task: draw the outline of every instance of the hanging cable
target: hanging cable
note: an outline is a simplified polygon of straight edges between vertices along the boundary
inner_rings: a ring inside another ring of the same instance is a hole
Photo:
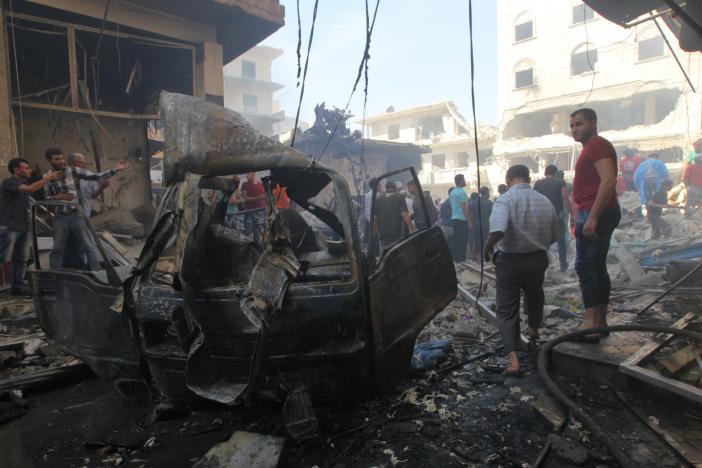
[[[297,0],[296,4],[297,8],[297,13],[298,35],[298,41],[296,50],[297,60],[297,83],[296,87],[300,87],[300,76],[302,71],[301,64],[301,57],[302,35],[301,21],[300,10],[300,5],[299,0]]]
[[[10,10],[10,17],[12,21],[12,25],[11,32],[12,30],[13,53],[15,68],[15,75],[18,97],[20,121],[20,130],[19,134],[20,138],[20,144],[18,149],[17,147],[17,154],[18,156],[22,155],[24,148],[23,144],[24,140],[23,112],[19,73],[19,64],[17,58],[17,48],[15,36],[15,20],[12,0],[9,1]]]
[[[293,134],[291,140],[291,147],[294,147],[297,132],[297,128],[299,121],[300,111],[304,93],[307,73],[311,48],[313,40],[314,31],[316,20],[319,0],[315,0],[313,11],[312,21],[310,31],[308,42],[307,51],[304,68],[301,87],[299,96],[299,100],[293,130]]]
[[[369,78],[368,69],[369,71],[368,60],[365,60],[364,69],[364,99],[362,119],[361,142],[361,177],[364,182],[367,178],[367,167],[365,157],[365,124],[367,109],[368,88]],[[365,7],[366,27],[367,35],[367,48],[369,48],[371,37],[371,29],[369,13],[369,5],[368,0],[365,0]],[[376,14],[378,5],[376,4]],[[374,14],[374,21],[375,19],[375,12]],[[364,198],[364,204],[365,202],[365,196]]]
[[[371,37],[374,27],[380,1],[381,0],[377,0],[373,16],[373,19],[369,27],[366,28],[366,42],[363,57],[359,66],[357,75],[346,105],[338,119],[322,150],[318,156],[312,159],[312,164],[316,160],[321,161],[338,128],[340,123],[347,112],[351,101],[363,74],[364,69],[370,57],[369,53]],[[366,93],[367,91],[367,83],[366,85]]]
[[[476,112],[475,85],[474,41],[473,38],[473,23],[472,0],[469,0],[469,29],[470,57],[471,99],[472,107],[473,127],[476,163],[477,181],[479,196],[477,204],[478,208],[478,227],[480,243],[480,276],[479,287],[476,296],[476,302],[480,297],[483,289],[484,271],[484,257],[482,250],[484,244],[482,224],[482,214],[480,192],[481,183],[480,170],[480,162],[477,119]]]

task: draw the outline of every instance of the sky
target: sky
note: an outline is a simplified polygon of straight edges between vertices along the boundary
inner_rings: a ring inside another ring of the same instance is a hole
[[[382,113],[391,105],[400,110],[444,100],[454,101],[465,118],[471,118],[468,0],[380,0],[370,51],[367,115]],[[350,95],[365,48],[365,0],[320,0],[310,56],[300,119],[311,123],[314,119],[314,105],[325,101],[328,107],[344,107]],[[496,0],[475,0],[473,7],[477,118],[479,122],[497,124],[499,117],[497,111]],[[300,89],[297,85],[297,49],[298,34],[296,1],[280,0],[285,7],[285,25],[261,44],[284,49],[284,55],[273,62],[272,80],[286,86],[273,95],[287,115],[294,118],[297,109]],[[315,0],[299,0],[303,42],[301,50],[303,69]],[[363,77],[348,109],[359,119],[363,111]],[[375,6],[375,0],[369,0],[371,12]]]

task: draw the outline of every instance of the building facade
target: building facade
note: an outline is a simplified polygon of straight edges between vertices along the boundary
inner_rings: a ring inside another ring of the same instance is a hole
[[[680,160],[700,133],[701,126],[700,97],[692,90],[685,73],[697,91],[701,85],[700,54],[683,52],[672,32],[659,20],[663,36],[653,21],[647,21],[626,29],[604,19],[579,0],[554,2],[547,0],[498,0],[498,105],[502,117],[494,149],[495,157],[505,165],[521,163],[540,171],[545,165],[553,163],[563,170],[571,170],[580,148],[569,136],[569,114],[580,106],[596,109],[600,134],[611,141],[619,151],[630,146],[644,152],[659,152],[665,161]],[[685,74],[677,64],[673,54],[677,55]]]
[[[273,81],[271,76],[272,62],[283,54],[283,50],[265,46],[256,46],[235,59],[224,67],[224,106],[240,113],[263,135],[272,136],[290,130],[278,128],[285,119],[285,111],[279,111],[277,101],[273,99],[273,94],[284,86]]]
[[[365,123],[369,136],[374,139],[402,143],[409,143],[429,147],[432,151],[422,155],[422,162],[419,177],[423,187],[438,196],[444,193],[446,188],[454,185],[454,175],[463,172],[469,185],[475,187],[477,183],[476,158],[473,125],[468,123],[458,111],[454,103],[449,101],[443,101],[419,107],[397,111],[390,107],[388,112],[367,117]],[[492,147],[496,134],[496,128],[486,125],[478,124],[478,152],[481,164],[488,162],[492,154]],[[482,185],[491,185],[489,174],[481,173]]]
[[[0,2],[4,34],[0,35],[0,52],[6,65],[0,66],[0,149],[4,166],[11,157],[22,156],[42,172],[49,169],[43,153],[48,147],[59,147],[67,154],[75,151],[84,152],[90,169],[105,170],[121,160],[130,164],[131,169],[116,176],[104,194],[104,208],[135,208],[150,202],[150,154],[154,153],[147,136],[149,123],[158,120],[158,98],[161,90],[198,96],[220,104],[224,103],[223,66],[270,35],[284,24],[284,9],[277,0],[254,2],[242,0],[144,0],[137,2],[122,0],[15,0]]]

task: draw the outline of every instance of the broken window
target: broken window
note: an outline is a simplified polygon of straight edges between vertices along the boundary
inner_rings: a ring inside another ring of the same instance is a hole
[[[388,125],[388,139],[391,140],[395,140],[399,138],[399,132],[400,128],[399,124]]]
[[[256,63],[248,60],[242,60],[241,65],[241,77],[249,79],[256,79]]]
[[[252,114],[256,114],[258,111],[258,98],[256,95],[242,94],[242,104],[244,108],[244,113]]]
[[[432,115],[419,118],[416,127],[418,139],[425,139],[437,136],[444,132],[443,121],[442,115]]]
[[[56,26],[20,19],[7,17],[6,26],[10,66],[11,93],[13,101],[32,102],[63,106],[71,106],[70,79],[67,31],[65,27]]]
[[[638,42],[638,59],[641,61],[654,58],[664,56],[664,46],[663,39],[659,36],[654,36],[648,38],[640,39]]]
[[[468,162],[469,156],[468,152],[463,151],[457,153],[456,162],[456,167],[458,167],[463,168],[468,166]]]
[[[432,161],[432,166],[438,168],[445,169],[446,167],[446,155],[444,154],[433,154],[431,155]]]
[[[575,49],[571,56],[571,75],[575,76],[589,72],[594,72],[596,64],[598,60],[598,51],[590,44],[584,44]]]
[[[13,100],[21,100],[24,105],[31,102],[66,108],[77,108],[124,113],[155,114],[158,95],[161,90],[189,94],[193,94],[194,46],[105,31],[88,30],[77,25],[46,24],[40,20],[27,20],[6,16],[6,24]],[[71,92],[75,92],[75,103]],[[75,63],[70,62],[75,56]]]
[[[533,21],[531,19],[529,20],[515,25],[514,30],[514,41],[517,42],[532,38],[534,35]]]
[[[159,93],[164,90],[186,94],[193,94],[193,50],[188,47],[171,46],[145,39],[133,37],[122,37],[88,31],[76,30],[75,37],[77,68],[78,92],[82,107],[116,112],[129,113],[155,114]]]
[[[594,12],[591,8],[584,4],[578,4],[572,7],[572,24],[579,24],[594,19]]]

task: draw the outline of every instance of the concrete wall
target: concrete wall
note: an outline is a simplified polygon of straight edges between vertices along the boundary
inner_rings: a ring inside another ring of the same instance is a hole
[[[586,23],[572,24],[572,7],[583,2],[572,0],[555,1],[549,0],[533,0],[529,2],[518,0],[498,0],[498,106],[501,113],[505,110],[518,108],[528,102],[544,99],[550,99],[574,93],[587,93],[591,87],[598,89],[640,80],[659,80],[670,86],[682,87],[685,80],[667,47],[663,56],[643,61],[638,61],[638,39],[659,35],[651,21],[627,30],[597,15]],[[593,72],[571,77],[571,53],[579,46],[586,43],[598,50],[598,60],[593,81]],[[693,83],[700,84],[699,54],[690,54],[680,51],[677,40],[661,21],[663,30],[685,67],[692,75]],[[514,69],[521,60],[530,60],[534,65],[534,86],[521,89],[514,89]],[[514,43],[514,32],[515,18],[532,17],[535,37]]]

